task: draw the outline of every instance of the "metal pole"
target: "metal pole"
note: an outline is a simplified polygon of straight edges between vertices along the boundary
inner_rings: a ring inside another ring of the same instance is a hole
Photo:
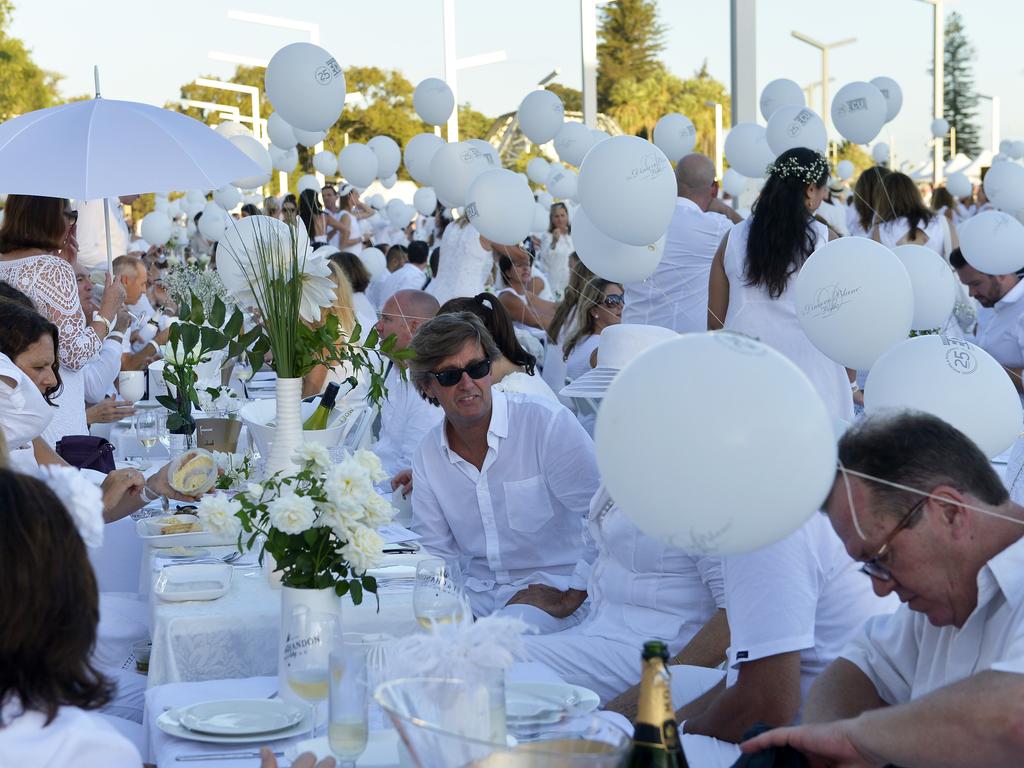
[[[955,126],[950,126],[950,152],[951,160],[956,158],[956,131]]]
[[[992,103],[991,118],[991,131],[992,151],[994,155],[998,150],[1000,138],[1000,97],[994,96],[990,98]]]
[[[822,89],[821,116],[824,123],[826,135],[827,136],[830,123],[830,118],[828,106],[829,92],[829,86],[828,82],[829,76],[829,47],[826,46],[821,49],[822,63],[822,81],[821,85]]]
[[[731,72],[731,122],[733,126],[742,122],[757,122],[758,106],[756,72],[756,0],[730,0],[730,50]]]
[[[442,0],[443,48],[444,52],[443,71],[444,79],[453,93],[455,105],[447,124],[447,141],[456,143],[459,134],[458,111],[457,72],[455,29],[455,0]]]
[[[723,134],[723,107],[721,103],[715,103],[714,107],[715,115],[715,157],[716,179],[721,181],[724,173],[724,164],[723,160],[724,146],[722,138]]]
[[[596,91],[597,75],[597,47],[596,0],[580,0],[581,34],[581,55],[583,108],[584,124],[594,130],[597,126],[597,95]]]
[[[933,49],[934,53],[933,76],[933,110],[935,118],[942,118],[944,111],[944,48],[943,25],[944,18],[943,5],[943,0],[929,0],[933,5]],[[940,185],[943,179],[943,143],[941,138],[936,140],[933,152],[933,187]]]

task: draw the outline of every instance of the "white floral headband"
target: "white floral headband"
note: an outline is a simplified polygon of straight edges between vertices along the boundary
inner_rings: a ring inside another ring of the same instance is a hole
[[[766,168],[766,174],[780,178],[795,177],[808,184],[813,184],[828,176],[830,170],[827,160],[821,154],[815,153],[814,159],[807,165],[803,165],[797,157],[791,156],[782,160],[770,163]]]

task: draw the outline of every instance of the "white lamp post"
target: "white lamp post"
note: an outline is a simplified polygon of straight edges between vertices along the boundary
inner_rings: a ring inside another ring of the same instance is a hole
[[[824,43],[797,31],[792,31],[791,36],[820,50],[821,54],[822,73],[821,80],[822,93],[821,110],[821,117],[825,125],[827,134],[830,121],[829,110],[829,56],[831,49],[856,42],[857,38],[853,37],[844,39],[831,43]]]

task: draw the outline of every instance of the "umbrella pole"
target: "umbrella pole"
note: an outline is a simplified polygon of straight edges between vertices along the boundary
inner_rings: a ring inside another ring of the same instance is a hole
[[[104,226],[106,243],[107,261],[108,273],[112,273],[112,249],[110,227],[110,218],[109,198],[103,197],[104,219]]]

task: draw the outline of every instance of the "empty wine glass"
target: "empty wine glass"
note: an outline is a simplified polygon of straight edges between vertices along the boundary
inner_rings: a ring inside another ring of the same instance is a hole
[[[120,371],[118,378],[120,395],[122,399],[133,403],[142,399],[145,394],[146,384],[146,371]]]
[[[296,608],[292,616],[284,650],[284,659],[287,670],[288,685],[298,696],[310,703],[312,716],[311,739],[316,737],[318,718],[318,703],[328,698],[329,659],[337,628],[337,617],[331,614],[315,613],[304,607]]]
[[[136,437],[144,449],[144,453],[147,463],[149,463],[150,451],[160,437],[160,418],[156,412],[152,410],[144,410],[135,414],[134,419],[134,428]]]
[[[414,613],[421,626],[428,630],[432,629],[435,625],[461,621],[466,611],[465,599],[463,594],[461,573],[457,563],[450,563],[441,558],[434,557],[421,560],[417,563],[413,597]]]
[[[350,633],[341,636],[340,642],[336,642],[330,656],[328,739],[332,753],[340,760],[341,768],[355,768],[356,761],[366,749],[368,736],[368,715],[369,693],[368,654],[371,646],[363,635]]]

